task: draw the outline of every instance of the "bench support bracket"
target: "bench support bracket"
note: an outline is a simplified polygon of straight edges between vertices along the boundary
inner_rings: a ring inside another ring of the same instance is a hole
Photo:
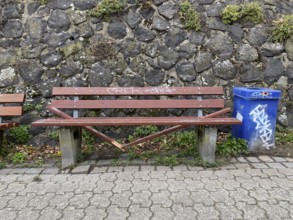
[[[71,127],[67,128],[64,128],[60,129],[59,137],[60,145],[62,156],[62,168],[65,168],[72,165],[76,164],[78,155],[81,151],[81,128],[79,127]]]
[[[197,129],[197,145],[198,151],[201,157],[205,162],[214,163],[215,161],[216,142],[217,138],[217,129],[216,127],[208,126],[198,126]]]

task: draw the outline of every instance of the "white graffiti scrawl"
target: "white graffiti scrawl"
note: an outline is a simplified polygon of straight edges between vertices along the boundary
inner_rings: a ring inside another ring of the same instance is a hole
[[[253,118],[253,121],[257,124],[256,126],[256,130],[259,132],[260,136],[261,139],[264,145],[267,149],[274,146],[274,142],[273,144],[272,141],[273,131],[271,127],[271,123],[265,110],[267,106],[268,105],[259,105],[253,109],[250,113],[250,114]]]

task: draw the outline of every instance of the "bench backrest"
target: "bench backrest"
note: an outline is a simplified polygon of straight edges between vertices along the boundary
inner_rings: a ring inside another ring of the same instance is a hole
[[[24,101],[24,94],[0,94],[0,116],[18,116],[22,115],[23,109],[22,105],[18,106],[12,106],[9,104],[13,104],[17,103],[22,104]]]
[[[0,94],[0,124],[2,121],[2,117],[5,116],[18,116],[22,115],[23,111],[23,107],[22,106],[25,97],[24,94]],[[22,105],[15,106],[15,104],[20,104]]]
[[[59,109],[71,109],[75,110],[82,109],[172,109],[176,108],[185,109],[191,108],[193,109],[216,108],[224,108],[224,100],[221,98],[204,97],[207,95],[223,95],[223,87],[54,87],[52,93],[53,96],[72,96],[73,98],[69,100],[52,100],[52,106]],[[144,96],[170,96],[172,99],[164,98],[160,99],[148,98]],[[95,96],[94,100],[86,99],[88,100],[79,100],[79,96]],[[113,96],[126,96],[127,99],[113,99]],[[131,96],[133,96],[140,96],[137,98]],[[183,99],[182,96],[188,96]],[[189,96],[198,96],[196,97],[187,97]]]

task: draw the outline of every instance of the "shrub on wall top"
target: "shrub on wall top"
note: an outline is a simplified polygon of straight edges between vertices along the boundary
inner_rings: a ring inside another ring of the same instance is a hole
[[[200,19],[199,15],[193,7],[188,1],[186,1],[180,4],[180,10],[179,14],[181,21],[182,19],[184,23],[184,27],[189,30],[192,30],[199,31],[201,27],[200,24]]]
[[[287,15],[276,21],[274,21],[274,27],[272,33],[272,40],[275,42],[281,42],[285,40],[286,39],[291,37],[293,33],[293,14],[291,15]]]
[[[248,22],[251,22],[255,24],[261,23],[263,20],[263,10],[259,3],[255,2],[251,2],[251,3],[246,4],[238,6],[239,5],[227,5],[222,12],[221,16],[224,24],[231,24],[236,21],[241,20]]]
[[[241,12],[241,7],[237,5],[229,5],[227,6],[226,6],[222,13],[222,20],[224,24],[231,24],[236,21],[240,19],[241,15],[240,10]]]
[[[91,16],[95,16],[96,17],[105,19],[109,20],[112,14],[122,12],[125,8],[125,4],[123,0],[103,0],[96,6],[97,7],[90,12]]]

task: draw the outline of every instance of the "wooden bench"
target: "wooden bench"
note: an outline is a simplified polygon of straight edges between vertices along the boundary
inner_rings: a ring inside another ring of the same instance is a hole
[[[67,98],[65,99],[53,100],[47,109],[59,116],[59,118],[42,119],[32,123],[33,126],[61,126],[59,137],[62,156],[62,166],[65,167],[74,164],[81,145],[81,127],[100,138],[123,150],[132,145],[135,145],[150,139],[193,125],[198,126],[198,141],[197,146],[200,154],[203,160],[214,163],[217,134],[217,125],[226,125],[241,124],[239,120],[229,117],[218,117],[230,111],[230,108],[224,108],[224,100],[219,96],[223,95],[223,87],[117,87],[53,87],[52,96],[62,96]],[[147,109],[197,109],[197,115],[191,116],[177,116],[167,115],[156,117],[147,117],[138,115],[121,117],[82,117],[79,111],[84,109],[119,109],[123,111],[125,109],[138,109],[143,112]],[[148,125],[171,126],[159,132],[123,145],[93,128],[93,126],[141,126]],[[204,116],[204,109],[216,109],[218,110]],[[66,113],[65,110],[73,110],[73,116]],[[79,97],[87,98],[86,100]]]
[[[23,112],[23,108],[22,106],[25,97],[24,94],[0,94],[0,147],[2,147],[3,140],[4,130],[9,128],[12,127],[18,126],[18,123],[14,122],[7,122],[3,120],[3,117],[17,116],[21,116]],[[17,104],[18,106],[15,105]]]

